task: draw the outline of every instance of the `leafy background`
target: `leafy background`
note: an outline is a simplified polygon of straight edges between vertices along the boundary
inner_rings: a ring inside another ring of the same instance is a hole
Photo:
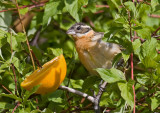
[[[89,101],[75,94],[67,92],[62,90],[58,90],[48,95],[37,95],[33,94],[36,90],[36,88],[29,92],[20,87],[20,83],[24,80],[25,77],[33,72],[33,66],[29,54],[28,47],[26,41],[29,40],[30,46],[34,54],[41,65],[52,59],[53,57],[57,56],[63,52],[66,59],[68,69],[67,70],[67,75],[62,85],[70,85],[68,86],[91,95],[98,92],[100,80],[102,79],[109,83],[100,100],[100,104],[102,112],[132,112],[134,105],[134,99],[132,85],[135,85],[136,101],[136,112],[143,113],[160,112],[160,67],[159,61],[160,61],[159,51],[160,47],[159,35],[160,23],[160,0],[136,0],[135,2],[128,0],[48,0],[18,0],[19,9],[26,32],[23,32],[16,6],[14,1],[9,1],[1,0],[0,3],[0,78],[0,112],[12,112],[23,113],[30,112],[35,113],[40,112],[49,113],[56,112],[60,113],[71,112],[93,112],[93,104]],[[72,38],[66,34],[66,30],[75,23],[81,21],[91,26],[96,32],[105,32],[104,42],[105,41],[116,43],[122,46],[124,50],[121,54],[117,55],[114,61],[112,69],[97,69],[97,70],[101,77],[89,76],[89,74],[80,62],[77,55]],[[134,61],[133,59],[134,67],[134,80],[131,79],[130,53],[133,53]],[[124,64],[117,69],[114,68],[117,62],[121,57],[125,60]],[[15,84],[15,74],[17,81],[17,88]],[[39,64],[37,64],[35,59],[36,68],[38,68]],[[131,42],[130,38],[134,38],[134,42]]]

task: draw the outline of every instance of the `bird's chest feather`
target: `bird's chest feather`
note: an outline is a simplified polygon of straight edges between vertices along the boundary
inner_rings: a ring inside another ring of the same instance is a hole
[[[80,40],[75,42],[77,53],[78,51],[79,58],[82,63],[86,68],[86,69],[92,73],[97,73],[92,69],[101,68],[111,68],[112,66],[112,62],[113,58],[116,54],[120,52],[120,51],[117,45],[115,44],[106,43],[102,41],[100,42],[87,40],[85,39],[82,40],[84,41]]]

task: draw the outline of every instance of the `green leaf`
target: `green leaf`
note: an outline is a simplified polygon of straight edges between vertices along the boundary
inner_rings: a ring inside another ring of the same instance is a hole
[[[141,41],[138,39],[136,39],[132,44],[134,53],[139,56],[142,55],[140,53]]]
[[[96,71],[98,72],[102,79],[109,83],[113,83],[119,81],[125,80],[125,75],[124,75],[122,71],[121,73],[121,71],[114,68],[108,69],[101,68],[97,68]]]
[[[8,29],[11,24],[12,20],[12,13],[9,11],[5,12],[1,12],[0,15],[0,29],[7,30],[8,30]]]
[[[63,91],[61,90],[57,90],[52,93],[50,95],[49,93],[48,100],[51,101],[59,103],[62,103],[62,99],[61,96],[63,93]]]
[[[160,10],[160,1],[158,0],[151,0],[151,6],[153,11],[155,11]]]
[[[51,17],[61,13],[64,7],[64,1],[62,0],[55,0],[51,2],[48,2],[45,6],[45,8],[43,18],[43,25],[47,24],[48,23],[48,19]]]
[[[93,86],[95,86],[93,85],[97,83],[96,82],[101,80],[99,76],[99,78],[96,76],[88,76],[87,79],[84,80],[83,87],[82,85],[83,90],[86,90],[92,87]]]
[[[158,64],[158,63],[154,61],[154,60],[147,56],[142,60],[142,62],[146,68],[156,68]]]
[[[122,56],[125,62],[127,62],[130,56],[130,55],[129,51],[125,50],[127,51],[122,51]]]
[[[137,13],[138,17],[138,18],[142,18],[143,20],[143,17],[147,17],[149,13],[150,15],[151,11],[151,7],[149,5],[145,4],[139,4],[139,7],[137,8],[138,10],[138,15]]]
[[[7,32],[4,31],[0,29],[0,48],[5,44],[7,43]]]
[[[150,39],[151,37],[151,30],[149,28],[145,27],[144,27],[141,29],[136,30],[138,35],[142,38],[145,39]]]
[[[124,3],[125,6],[128,10],[133,12],[135,18],[136,16],[136,8],[134,3],[130,1]]]
[[[140,73],[136,75],[136,79],[140,84],[145,85],[149,82],[150,82],[150,77],[145,74],[142,74]]]
[[[23,105],[25,105],[27,101],[30,96],[31,95],[35,93],[38,89],[40,86],[41,85],[36,85],[38,86],[35,86],[29,91],[26,90],[26,91],[23,97]]]
[[[13,109],[15,106],[12,104],[4,102],[0,102],[0,109]]]
[[[151,97],[151,107],[152,111],[156,109],[160,104],[159,100],[160,102],[160,99],[159,99],[156,97]]]
[[[63,54],[63,50],[59,48],[47,48],[48,52],[56,56],[61,56],[59,55]]]
[[[157,55],[156,47],[157,45],[157,40],[153,38],[150,39],[152,40],[148,40],[143,43],[142,48],[142,54],[144,58],[146,56],[152,58],[150,59],[154,59]]]
[[[22,102],[22,99],[21,98],[16,96],[17,95],[11,94],[9,94],[1,93],[0,96],[3,96],[11,98],[19,101]]]
[[[123,24],[127,24],[127,22],[124,17],[119,17],[121,18],[118,18],[114,21],[117,23]]]
[[[12,62],[18,71],[18,72],[22,74],[22,72],[24,68],[24,66],[22,65],[17,57],[13,57]]]
[[[127,82],[120,82],[119,81],[118,86],[121,92],[121,96],[122,96],[124,100],[126,100],[129,105],[133,108],[134,104],[133,92],[132,85],[134,84]]]
[[[27,6],[26,8],[20,9],[19,10],[20,14],[25,15],[29,10],[29,8]]]
[[[67,10],[74,19],[78,22],[80,22],[82,17],[82,12],[81,8],[82,6],[87,4],[88,2],[88,0],[65,0],[65,5]]]
[[[121,4],[119,0],[111,0],[117,9],[120,11],[120,4]]]
[[[73,87],[73,88],[77,88],[82,89],[82,86],[84,81],[82,80],[75,80],[71,79],[70,82]]]
[[[40,113],[54,113],[51,109],[47,108],[46,108]]]

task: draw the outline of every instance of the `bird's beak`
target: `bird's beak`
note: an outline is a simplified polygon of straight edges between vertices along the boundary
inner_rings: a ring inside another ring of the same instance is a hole
[[[75,35],[76,34],[75,31],[71,30],[68,30],[66,33],[69,35]]]

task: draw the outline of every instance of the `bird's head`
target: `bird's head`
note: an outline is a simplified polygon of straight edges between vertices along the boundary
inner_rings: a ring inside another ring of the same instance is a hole
[[[93,36],[94,32],[91,27],[83,23],[78,23],[74,24],[72,27],[71,25],[71,29],[70,27],[66,33],[72,36],[72,38],[73,36],[75,40],[82,38],[89,37]]]

